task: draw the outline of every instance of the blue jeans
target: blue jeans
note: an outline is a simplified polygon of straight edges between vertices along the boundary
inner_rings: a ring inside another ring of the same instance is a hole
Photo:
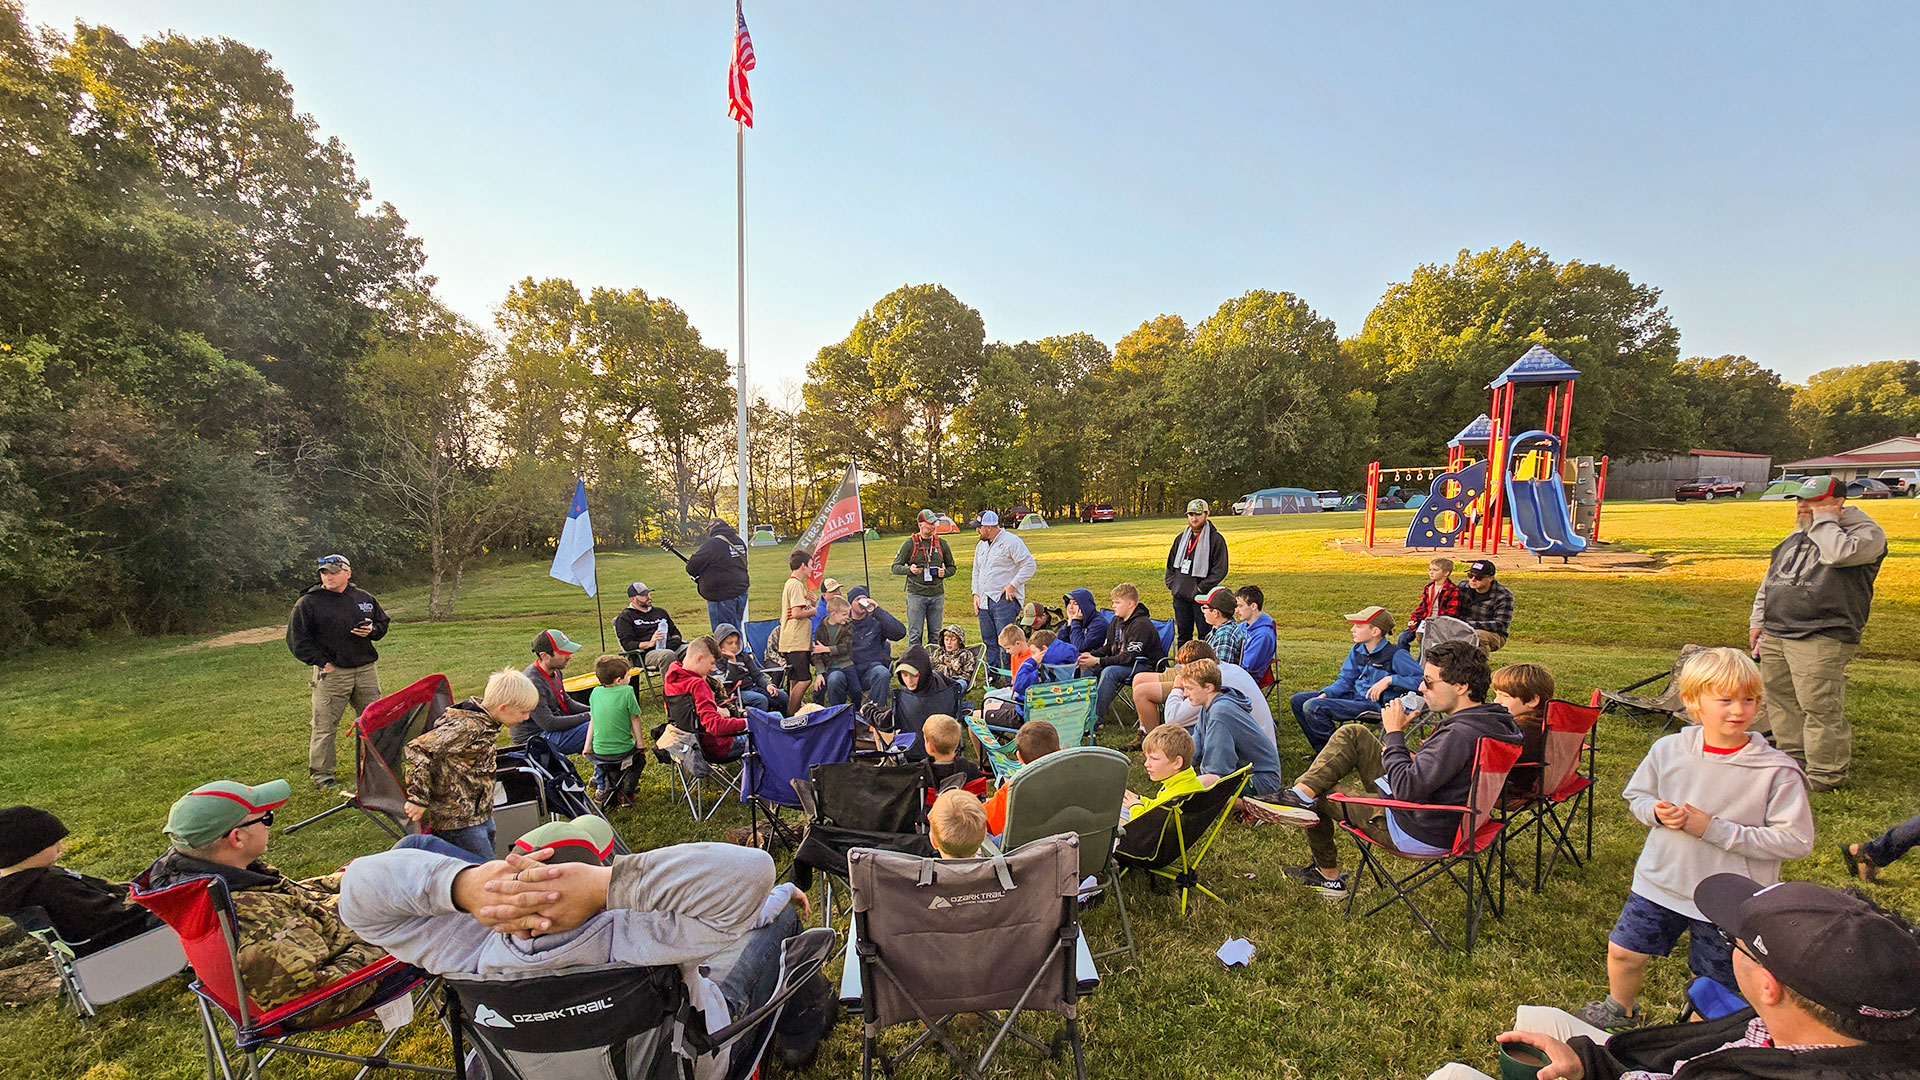
[[[922,644],[932,647],[938,643],[944,615],[945,595],[923,596],[908,592],[906,596],[906,646]]]
[[[434,838],[478,857],[477,861],[485,862],[494,858],[496,826],[490,818],[484,823],[459,829],[437,830],[431,834]]]
[[[1318,691],[1304,691],[1291,696],[1291,707],[1300,729],[1315,753],[1324,747],[1339,726],[1364,714],[1380,712],[1381,704],[1372,700],[1341,697],[1317,697]]]
[[[826,705],[833,706],[849,703],[857,692],[858,682],[855,668],[846,667],[828,670],[823,675],[823,681]]]
[[[580,754],[584,751],[590,728],[590,721],[584,721],[575,727],[561,731],[549,731],[544,733],[549,744],[554,750],[564,755]]]
[[[892,672],[887,665],[875,663],[865,665],[856,669],[861,687],[867,701],[887,701],[887,684]]]
[[[787,710],[788,701],[784,690],[771,686],[766,692],[754,689],[742,689],[739,693],[742,704],[748,707],[777,712],[784,714]]]
[[[474,852],[450,843],[442,836],[430,834],[406,835],[394,844],[394,849],[425,850],[452,857],[476,865],[491,860],[493,856],[491,850],[484,859],[476,856]]]
[[[1131,684],[1132,677],[1137,671],[1150,670],[1149,666],[1138,664],[1117,664],[1099,669],[1098,682],[1096,692],[1094,721],[1095,727],[1104,719],[1115,698],[1121,689]]]
[[[1017,600],[994,599],[987,602],[977,613],[982,640],[985,644],[985,659],[990,666],[1004,669],[1007,665],[1009,658],[1005,651],[999,647],[998,638],[1001,630],[1017,621],[1021,605]]]
[[[715,631],[723,624],[731,624],[742,634],[742,641],[745,642],[745,620],[748,595],[744,593],[736,597],[720,601],[707,601],[710,625]]]
[[[1886,833],[1860,846],[1861,854],[1878,866],[1883,867],[1892,863],[1920,844],[1920,814],[1890,828]]]

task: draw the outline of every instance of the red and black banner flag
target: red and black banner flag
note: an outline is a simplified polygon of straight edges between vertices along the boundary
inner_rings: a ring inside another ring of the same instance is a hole
[[[857,466],[850,464],[845,475],[824,505],[797,541],[795,547],[810,553],[809,574],[810,587],[818,588],[822,580],[829,549],[834,541],[860,535],[865,529],[860,502]]]

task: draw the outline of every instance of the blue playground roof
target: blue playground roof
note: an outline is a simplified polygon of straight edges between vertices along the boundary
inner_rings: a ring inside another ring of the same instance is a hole
[[[1539,345],[1534,345],[1488,385],[1490,390],[1511,383],[1519,384],[1550,383],[1574,380],[1581,374],[1552,352]]]
[[[1448,447],[1471,446],[1483,446],[1489,443],[1491,436],[1491,420],[1487,413],[1482,413],[1447,443]]]

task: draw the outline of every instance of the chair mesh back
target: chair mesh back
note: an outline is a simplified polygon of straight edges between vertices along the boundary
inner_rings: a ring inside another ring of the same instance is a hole
[[[1087,732],[1093,723],[1098,681],[1090,677],[1063,682],[1040,684],[1030,687],[1026,693],[1027,720],[1043,720],[1053,725],[1058,731],[1062,747],[1080,746],[1085,742]]]
[[[1538,793],[1543,796],[1551,795],[1563,786],[1578,766],[1581,752],[1600,714],[1599,708],[1581,706],[1558,700],[1550,700],[1547,706],[1543,769]]]
[[[1522,745],[1484,738],[1478,741],[1470,806],[1474,812],[1462,816],[1461,830],[1455,844],[1455,851],[1471,850],[1474,838],[1499,806],[1500,798],[1510,772],[1522,753]]]
[[[457,999],[463,1030],[487,1059],[493,1080],[662,1080],[679,1075],[673,1047],[675,1027],[688,1001],[678,970],[672,966],[591,971],[509,981],[449,980],[447,985]]]
[[[449,682],[443,674],[429,675],[400,690],[377,699],[362,712],[355,725],[358,741],[356,793],[359,805],[403,820],[406,791],[404,780],[404,749],[408,742],[435,726],[452,702]]]
[[[774,633],[778,628],[780,620],[770,620],[749,621],[744,628],[744,632],[749,654],[757,659],[767,654],[769,643]]]
[[[792,808],[801,807],[792,785],[793,780],[808,778],[812,765],[845,762],[851,751],[854,729],[854,711],[851,705],[842,705],[791,718],[753,708],[747,711],[748,730],[755,754],[747,769],[745,789],[748,796]]]
[[[917,1019],[916,1004],[931,1016],[1013,1007],[1043,966],[1048,969],[1027,1001],[1027,1009],[1065,1010],[1065,968],[1073,962],[1072,949],[1055,950],[1061,927],[1073,921],[1080,860],[1076,837],[1066,835],[1032,843],[999,859],[933,860],[861,848],[850,854],[850,876],[858,932],[893,974],[880,973],[877,963],[865,985],[875,1007],[866,1022],[882,1026]],[[1001,878],[1001,862],[1012,888]]]
[[[224,884],[213,875],[195,876],[158,890],[149,889],[151,868],[134,881],[129,897],[150,911],[173,929],[203,991],[232,1017],[239,1017],[240,989],[236,981],[235,954],[221,915],[225,915],[230,926],[232,915]]]
[[[1042,757],[1016,775],[1009,788],[1003,849],[1011,850],[1038,839],[1071,832],[1079,837],[1082,876],[1096,875],[1104,866],[1116,832],[1130,767],[1127,755],[1104,747],[1073,747]]]
[[[931,769],[924,761],[893,765],[877,765],[856,761],[814,765],[810,771],[820,821],[842,828],[887,833],[907,833],[925,829],[925,793],[933,784]]]

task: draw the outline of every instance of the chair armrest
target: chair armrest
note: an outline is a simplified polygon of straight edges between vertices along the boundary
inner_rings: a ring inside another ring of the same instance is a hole
[[[1400,800],[1353,796],[1335,792],[1325,797],[1333,801],[1353,804],[1414,811],[1440,811],[1464,814],[1473,812],[1470,807],[1440,804],[1422,804]]]

